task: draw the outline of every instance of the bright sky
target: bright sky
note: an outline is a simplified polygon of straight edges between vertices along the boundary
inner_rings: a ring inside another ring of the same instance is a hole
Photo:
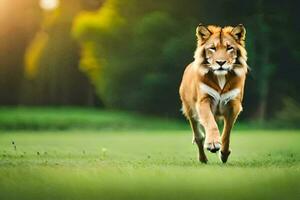
[[[59,0],[40,0],[40,7],[45,10],[49,10],[50,11],[56,9],[59,5]]]

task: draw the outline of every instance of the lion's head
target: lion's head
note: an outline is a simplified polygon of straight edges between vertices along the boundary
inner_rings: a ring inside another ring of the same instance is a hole
[[[225,75],[230,72],[234,72],[236,75],[240,76],[246,74],[248,67],[246,62],[247,60],[247,53],[245,49],[245,37],[246,31],[243,25],[239,25],[235,27],[227,26],[223,28],[215,26],[209,26],[199,25],[196,30],[196,34],[198,41],[197,45],[197,49],[194,56],[196,68],[201,72],[199,73],[205,74],[210,71],[217,75]]]

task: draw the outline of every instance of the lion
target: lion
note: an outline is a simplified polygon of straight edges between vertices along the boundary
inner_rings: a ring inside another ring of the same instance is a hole
[[[180,96],[182,103],[182,112],[189,121],[193,134],[193,143],[197,143],[198,149],[199,161],[203,163],[207,163],[207,158],[203,149],[205,149],[213,153],[220,151],[219,155],[222,162],[226,163],[231,152],[229,147],[231,130],[239,114],[242,110],[242,104],[246,75],[248,71],[247,58],[247,53],[245,47],[245,41],[246,31],[245,27],[241,24],[235,27],[230,26],[222,27],[210,25],[206,26],[201,24],[196,28],[197,46],[194,56],[194,61],[187,66],[184,72],[179,91]],[[216,120],[223,119],[224,123],[223,131],[221,137]]]

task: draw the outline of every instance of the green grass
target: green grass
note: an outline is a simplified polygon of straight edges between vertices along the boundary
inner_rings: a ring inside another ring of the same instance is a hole
[[[90,199],[113,200],[126,199],[130,200],[159,199],[241,199],[245,200],[270,199],[300,199],[300,144],[300,131],[235,131],[232,137],[232,155],[226,165],[220,163],[216,154],[207,153],[209,160],[207,165],[198,163],[196,159],[196,146],[191,144],[191,131],[151,130],[146,131],[86,130],[70,130],[66,131],[10,131],[0,135],[0,200],[15,199],[50,199],[76,199],[81,200]],[[15,141],[16,151],[11,142]]]
[[[183,116],[182,116],[181,120],[172,118],[164,118],[152,116],[146,116],[136,113],[117,111],[107,111],[98,109],[74,107],[0,107],[0,130],[4,131],[11,130],[79,130],[77,129],[90,130],[142,130],[186,130],[189,128]],[[235,129],[240,130],[256,130],[257,128],[266,129],[292,129],[298,126],[289,126],[288,124],[284,125],[278,122],[274,123],[270,122],[264,123],[254,122],[256,121],[248,122],[240,122],[235,125]]]
[[[115,130],[127,130],[138,129],[142,130],[149,129],[166,129],[171,130],[186,129],[186,124],[177,120],[171,119],[164,119],[156,117],[147,117],[138,114],[118,111],[109,111],[93,109],[70,107],[53,108],[47,107],[0,107],[0,130],[6,131],[7,130],[63,130],[78,129]]]

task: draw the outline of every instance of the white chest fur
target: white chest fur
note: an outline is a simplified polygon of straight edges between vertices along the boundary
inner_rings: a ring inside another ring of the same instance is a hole
[[[224,75],[219,75],[218,77],[217,75],[218,83],[220,88],[223,89],[226,83],[226,76]]]
[[[240,91],[240,89],[233,89],[225,93],[221,94],[217,91],[211,87],[205,84],[201,83],[200,86],[200,90],[205,93],[212,97],[213,98],[213,102],[212,109],[213,107],[213,112],[216,112],[218,108],[221,110],[222,110],[225,105],[230,101],[234,99],[239,95]]]

